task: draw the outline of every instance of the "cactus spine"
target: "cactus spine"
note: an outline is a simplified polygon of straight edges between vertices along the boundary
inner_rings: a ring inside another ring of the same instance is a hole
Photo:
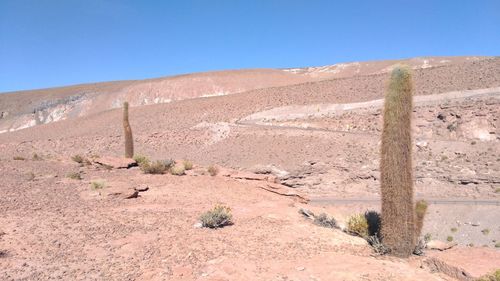
[[[413,106],[412,97],[413,88],[411,75],[409,69],[404,67],[397,67],[392,71],[385,99],[384,109],[380,167],[381,175],[382,219],[381,232],[384,245],[388,247],[392,255],[403,257],[409,257],[415,248],[417,238],[416,235],[414,195],[413,184],[412,149],[411,122]]]
[[[125,157],[128,158],[133,158],[134,154],[133,139],[131,127],[129,122],[128,113],[129,106],[128,102],[124,102],[123,105],[123,125],[124,129],[125,145]]]

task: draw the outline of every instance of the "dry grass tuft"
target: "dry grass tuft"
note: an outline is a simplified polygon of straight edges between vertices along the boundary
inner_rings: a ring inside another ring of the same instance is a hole
[[[212,165],[207,168],[208,173],[212,176],[216,176],[218,174],[219,170],[216,166]]]
[[[95,190],[99,190],[104,188],[106,187],[106,183],[103,181],[92,181],[90,185],[91,185],[91,189]]]

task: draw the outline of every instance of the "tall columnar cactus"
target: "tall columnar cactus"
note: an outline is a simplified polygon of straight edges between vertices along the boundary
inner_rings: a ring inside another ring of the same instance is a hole
[[[123,125],[124,129],[125,145],[125,157],[128,158],[133,158],[134,154],[133,139],[132,132],[128,117],[128,110],[129,106],[128,102],[124,102],[123,107]]]
[[[411,255],[415,247],[417,238],[416,234],[413,180],[411,123],[413,106],[412,97],[413,88],[411,75],[409,69],[404,67],[397,67],[392,71],[385,98],[380,167],[381,175],[382,219],[381,232],[383,244],[388,247],[391,253],[396,256],[407,257]]]

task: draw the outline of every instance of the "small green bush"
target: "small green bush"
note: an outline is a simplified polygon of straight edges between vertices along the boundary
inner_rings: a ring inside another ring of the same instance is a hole
[[[103,181],[92,181],[91,184],[91,189],[96,190],[102,189],[106,187],[106,183]]]
[[[454,233],[458,231],[459,230],[455,227],[453,227],[449,230]]]
[[[164,161],[157,161],[153,162],[145,162],[140,165],[141,170],[145,173],[148,174],[164,174],[170,167],[166,165]]]
[[[71,172],[73,173],[69,173],[67,176],[68,178],[76,180],[82,180],[82,177],[80,173],[78,172]]]
[[[484,229],[481,231],[484,235],[488,235],[490,233],[490,229]]]
[[[217,204],[212,210],[208,211],[200,216],[200,220],[203,227],[212,228],[218,228],[223,227],[227,225],[232,225],[232,217],[231,210],[229,207]]]
[[[498,242],[495,244],[495,248],[500,248],[500,242]]]
[[[347,231],[350,233],[355,234],[364,238],[369,236],[368,227],[368,223],[366,218],[364,214],[356,214],[349,217],[347,223]]]
[[[207,168],[208,173],[212,176],[216,176],[218,174],[219,170],[216,166],[212,165]]]
[[[13,160],[18,160],[23,161],[27,159],[21,156],[15,156],[14,155]]]
[[[448,236],[446,240],[449,242],[452,242],[454,240],[453,236]]]
[[[189,170],[193,169],[193,163],[190,161],[189,160],[185,160],[183,163],[185,170]]]

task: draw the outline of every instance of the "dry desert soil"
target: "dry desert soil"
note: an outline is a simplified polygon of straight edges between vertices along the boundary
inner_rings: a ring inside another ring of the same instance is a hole
[[[432,280],[471,280],[500,268],[500,57],[435,57],[392,61],[358,62],[318,67],[283,69],[260,69],[201,73],[137,81],[120,81],[0,94],[0,280]],[[426,249],[423,255],[405,259],[377,255],[365,240],[341,231],[350,215],[380,209],[379,154],[382,101],[389,71],[400,62],[412,67],[415,87],[413,126],[416,198],[430,202],[422,233],[453,248],[443,251]],[[121,105],[124,100],[131,102],[130,117],[136,153],[154,160],[190,160],[195,166],[181,176],[144,174],[139,167],[130,167],[122,157],[124,148]],[[233,224],[219,229],[199,228],[199,216],[217,204],[231,207]],[[340,228],[322,228],[298,212],[302,209],[328,214],[336,219]],[[78,154],[89,160],[79,164],[71,158]],[[213,176],[206,171],[209,166],[218,167],[218,174]],[[103,188],[92,188],[93,181],[103,183]]]

